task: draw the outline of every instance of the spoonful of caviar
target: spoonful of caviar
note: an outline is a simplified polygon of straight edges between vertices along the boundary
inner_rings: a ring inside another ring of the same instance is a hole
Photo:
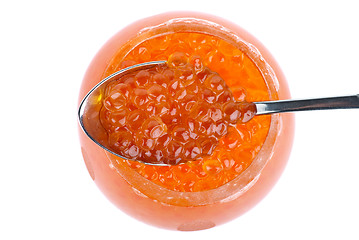
[[[200,57],[196,56],[187,57],[184,53],[176,52],[169,57],[168,61],[149,62],[132,66],[119,71],[104,79],[87,94],[80,105],[78,114],[81,127],[88,136],[97,144],[109,152],[125,159],[139,161],[147,164],[160,165],[175,165],[195,160],[212,154],[220,139],[227,134],[229,128],[240,122],[244,123],[249,121],[256,115],[295,111],[333,109],[359,108],[359,95],[329,98],[298,100],[288,100],[261,102],[237,102],[234,98],[230,89],[219,75],[203,65]]]

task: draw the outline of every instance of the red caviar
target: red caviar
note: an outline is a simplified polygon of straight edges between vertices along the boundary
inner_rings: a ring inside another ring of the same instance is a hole
[[[198,33],[174,33],[144,41],[130,52],[123,61],[117,62],[116,55],[110,66],[117,65],[104,74],[108,75],[126,66],[147,61],[168,59],[167,66],[136,72],[119,79],[108,86],[104,98],[104,106],[101,111],[101,121],[108,133],[112,149],[126,157],[152,163],[178,164],[184,162],[186,166],[150,166],[137,162],[127,161],[131,166],[144,177],[168,189],[187,192],[208,190],[222,185],[236,177],[248,167],[256,156],[264,141],[269,128],[270,116],[258,117],[248,124],[247,114],[253,115],[253,109],[239,106],[247,104],[235,102],[268,99],[267,88],[258,69],[241,51],[217,37]],[[115,166],[125,161],[113,161]],[[230,91],[234,88],[234,94]]]
[[[129,74],[108,84],[103,97],[103,106],[100,113],[100,120],[108,135],[109,145],[113,151],[132,160],[155,164],[166,164],[175,165],[211,155],[217,146],[220,139],[228,133],[228,128],[235,125],[239,122],[246,122],[250,120],[247,115],[254,116],[255,107],[253,104],[235,101],[230,90],[223,79],[217,74],[204,66],[199,56],[192,56],[190,63],[185,53],[176,52],[169,56],[167,65],[161,65],[155,68],[144,70]],[[135,83],[130,83],[129,79]]]

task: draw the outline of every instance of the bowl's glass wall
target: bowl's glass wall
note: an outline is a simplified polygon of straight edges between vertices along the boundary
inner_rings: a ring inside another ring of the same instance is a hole
[[[187,230],[196,230],[209,228],[223,223],[239,216],[251,208],[263,198],[270,190],[278,179],[283,170],[288,158],[293,138],[294,123],[292,114],[277,114],[272,116],[270,128],[267,138],[261,150],[253,162],[240,176],[219,188],[201,192],[176,192],[159,186],[141,176],[127,165],[112,164],[117,160],[115,156],[106,152],[86,137],[84,133],[80,131],[80,137],[84,159],[90,175],[107,197],[118,207],[133,217],[153,225],[170,229]],[[122,30],[109,40],[94,58],[84,78],[80,94],[80,100],[97,83],[104,78],[103,74],[112,58],[116,54],[124,57],[129,50],[146,39],[173,32],[196,32],[209,34],[217,36],[236,46],[241,50],[256,64],[268,86],[268,91],[271,99],[284,99],[290,97],[286,80],[274,59],[266,49],[254,38],[244,30],[232,23],[216,17],[198,13],[185,13],[181,12],[157,15],[137,22]]]

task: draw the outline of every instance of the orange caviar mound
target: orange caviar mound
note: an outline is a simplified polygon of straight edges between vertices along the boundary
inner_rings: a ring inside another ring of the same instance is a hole
[[[237,122],[247,114],[239,112],[235,101],[246,101],[250,102],[268,100],[267,87],[259,71],[252,61],[240,50],[218,37],[197,33],[172,33],[167,35],[149,39],[136,46],[124,57],[120,55],[115,55],[104,74],[106,76],[126,67],[143,62],[168,59],[168,67],[164,68],[139,72],[108,86],[100,115],[104,127],[109,134],[109,142],[126,157],[144,159],[148,162],[178,163],[185,162],[184,164],[173,166],[154,166],[130,160],[123,160],[113,157],[112,165],[128,164],[142,176],[159,185],[171,190],[186,192],[203,191],[219,187],[235,178],[249,166],[261,148],[266,138],[270,123],[270,116],[259,116],[248,122]]]
[[[248,121],[248,115],[252,116],[255,108],[251,110],[243,106],[252,106],[248,103],[235,102],[230,90],[223,79],[216,73],[205,67],[199,56],[191,56],[190,61],[184,53],[174,52],[169,58],[166,66],[158,66],[157,68],[144,70],[129,74],[109,84],[106,88],[100,116],[101,123],[107,131],[109,143],[113,151],[132,160],[137,160],[148,163],[165,164],[175,165],[211,155],[218,144],[220,138],[227,134],[229,126],[233,126],[240,120]]]

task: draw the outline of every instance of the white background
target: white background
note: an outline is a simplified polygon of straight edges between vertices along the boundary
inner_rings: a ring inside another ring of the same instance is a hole
[[[76,109],[79,89],[85,70],[95,54],[106,41],[119,30],[134,21],[155,14],[173,10],[189,10],[205,12],[220,16],[237,23],[255,36],[269,49],[281,66],[288,80],[293,98],[316,97],[355,94],[359,94],[359,8],[355,1],[212,1],[133,1],[5,1],[0,2],[0,73],[1,85],[0,140],[0,239],[129,239],[184,239],[359,239],[358,225],[359,207],[359,146],[358,142],[359,126],[359,110],[296,113],[296,136],[290,160],[282,177],[270,194],[258,205],[243,216],[227,224],[208,230],[196,232],[176,232],[151,227],[129,217],[116,208],[105,198],[92,181],[82,160],[78,139]]]

